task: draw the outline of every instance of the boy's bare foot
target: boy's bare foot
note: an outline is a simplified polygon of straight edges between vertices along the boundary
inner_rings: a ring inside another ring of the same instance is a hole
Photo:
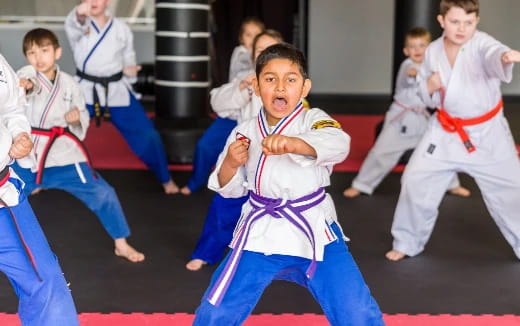
[[[179,188],[176,184],[171,178],[169,181],[163,184],[163,188],[165,193],[168,194],[176,194],[179,192]]]
[[[453,188],[448,191],[449,194],[462,197],[469,197],[471,194],[470,190],[464,187],[460,186]]]
[[[200,259],[192,259],[186,264],[186,268],[191,271],[196,271],[200,270],[203,266],[207,264],[208,263]]]
[[[402,259],[406,256],[405,254],[399,251],[395,250],[389,250],[385,255],[385,257],[389,260],[394,261],[398,261]]]
[[[45,189],[41,188],[35,188],[31,193],[30,195],[35,195],[39,193],[43,190]]]
[[[127,259],[132,262],[136,263],[138,262],[142,262],[145,258],[144,254],[136,250],[136,249],[129,245],[125,238],[118,238],[120,239],[115,239],[115,249],[114,251],[116,255]]]
[[[360,195],[361,193],[360,191],[353,187],[349,187],[351,188],[347,188],[343,193],[344,196],[348,198],[354,198]]]
[[[191,190],[187,187],[189,186],[185,186],[180,189],[180,193],[184,195],[191,195]]]

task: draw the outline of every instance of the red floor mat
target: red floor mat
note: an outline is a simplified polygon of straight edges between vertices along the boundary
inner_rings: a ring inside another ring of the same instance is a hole
[[[145,165],[132,153],[122,137],[110,122],[103,122],[100,127],[90,126],[85,142],[93,160],[94,167],[98,169],[144,169]],[[342,172],[353,172],[358,171],[361,164],[374,142],[375,129],[375,125],[383,119],[383,115],[334,115],[334,118],[338,120],[346,131],[351,137],[351,150],[347,159],[343,162],[335,166],[334,170]],[[191,170],[191,165],[187,164],[171,164],[169,170]],[[393,171],[402,171],[403,166],[398,166]]]
[[[428,314],[414,315],[399,314],[395,315],[385,315],[384,318],[387,326],[503,326],[520,326],[520,316],[508,315],[499,316],[489,315],[482,315],[478,316],[470,315],[426,315]],[[152,314],[133,313],[129,314],[113,313],[109,314],[89,313],[82,313],[79,317],[81,326],[190,326],[193,320],[193,315],[183,313],[169,314],[158,313]],[[325,326],[329,325],[325,317],[321,315],[309,314],[298,315],[290,314],[273,315],[269,314],[262,314],[258,315],[252,315],[244,324],[244,326],[275,326],[280,325],[303,326]],[[0,325],[5,326],[19,326],[21,325],[17,316],[13,314],[8,314],[0,313]]]
[[[110,122],[103,122],[100,127],[90,126],[85,142],[90,152],[95,168],[100,169],[144,169],[145,165],[133,154],[119,133]],[[374,138],[374,128],[377,123],[382,120],[383,115],[368,115],[364,116],[358,115],[337,115],[335,116],[352,138],[351,149],[351,153],[345,162],[338,164],[335,168],[336,171],[357,171],[371,146],[372,146]],[[174,164],[170,165],[170,170],[191,170],[191,165]]]

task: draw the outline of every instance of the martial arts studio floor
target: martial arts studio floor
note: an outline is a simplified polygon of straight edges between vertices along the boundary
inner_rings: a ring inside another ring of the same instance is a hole
[[[341,194],[355,176],[355,172],[333,172],[331,185],[328,189],[335,201],[341,225],[350,239],[349,246],[389,325],[520,325],[520,263],[490,217],[477,187],[471,178],[462,174],[462,184],[473,192],[470,198],[446,196],[440,207],[440,216],[424,254],[398,262],[388,262],[383,255],[391,246],[390,226],[399,191],[400,172],[391,173],[372,196],[344,199]],[[82,315],[82,325],[105,325],[101,322],[87,322],[94,314],[120,316],[111,320],[110,325],[163,325],[149,321],[152,316],[184,316],[185,322],[171,322],[164,325],[187,325],[216,266],[205,267],[200,272],[189,272],[184,267],[199,235],[212,193],[206,189],[187,197],[182,195],[166,196],[150,171],[121,169],[112,170],[104,169],[99,172],[117,191],[133,232],[128,241],[147,255],[144,263],[134,264],[113,255],[113,244],[94,215],[75,198],[61,191],[47,190],[29,199],[60,262],[71,288],[78,310]],[[255,316],[248,325],[328,325],[319,306],[305,289],[291,283],[275,282],[267,289],[254,311]],[[9,323],[17,309],[17,300],[6,278],[2,276],[0,280],[0,312],[0,325],[19,325],[17,321]],[[505,105],[517,143],[520,138],[520,104]],[[176,169],[171,172],[178,185],[184,185],[190,172]],[[273,314],[283,316],[302,317],[291,319],[269,319]],[[124,316],[135,316],[125,322]]]

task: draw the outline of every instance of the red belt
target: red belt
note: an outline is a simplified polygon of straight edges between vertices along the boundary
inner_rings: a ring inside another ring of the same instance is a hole
[[[476,125],[487,121],[493,118],[497,114],[499,113],[503,106],[503,102],[501,98],[493,109],[482,115],[477,117],[468,119],[464,119],[453,117],[448,114],[444,108],[440,108],[437,114],[437,118],[444,130],[451,132],[457,132],[468,152],[472,152],[475,151],[475,148],[468,136],[463,127],[466,126]]]
[[[91,159],[86,147],[80,139],[70,131],[68,127],[54,127],[47,129],[33,127],[31,131],[32,134],[45,136],[50,137],[41,155],[40,160],[36,176],[36,184],[40,184],[43,177],[43,173],[45,165],[46,160],[50,149],[54,143],[57,138],[61,136],[66,136],[74,141],[79,147],[82,151],[87,161],[88,166],[91,168],[94,178],[96,178],[96,175],[92,166]]]

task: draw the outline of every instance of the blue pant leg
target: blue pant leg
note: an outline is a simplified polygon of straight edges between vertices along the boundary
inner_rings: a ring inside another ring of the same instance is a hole
[[[201,301],[200,305],[195,312],[195,319],[192,326],[234,326],[241,325],[250,314],[257,303],[266,287],[270,284],[274,277],[283,266],[283,260],[279,259],[281,255],[272,255],[278,257],[272,257],[259,253],[244,251],[237,268],[236,273],[222,301],[219,306],[212,305],[207,299],[208,295],[223,269],[231,254],[231,250],[214,273],[209,286]]]
[[[193,166],[193,170],[187,185],[192,192],[196,191],[207,184],[208,180],[209,174],[216,163],[218,156],[223,149],[230,133],[236,125],[236,121],[226,118],[217,117],[211,124],[198,141],[195,150]]]
[[[92,171],[84,161],[77,165],[73,164],[64,166],[45,168],[42,180],[40,187],[50,189],[59,189],[67,192],[74,196],[84,203],[97,217],[109,235],[114,239],[125,238],[130,235],[130,230],[125,216],[119,200],[114,188],[105,181],[100,174],[96,173],[95,179]],[[14,169],[23,180],[34,180],[34,174],[28,169],[23,169],[18,166]],[[29,190],[34,188],[34,183],[27,182],[25,188],[26,194]]]
[[[167,183],[171,178],[168,168],[168,162],[165,150],[160,135],[147,115],[140,102],[136,99],[134,95],[130,94],[131,101],[129,107],[110,107],[111,119],[112,123],[121,134],[131,149],[157,177],[161,183]],[[90,105],[89,111],[93,110]]]
[[[32,170],[24,168],[23,168],[19,166],[17,162],[14,162],[11,166],[11,167],[20,178],[24,181],[25,185],[23,188],[23,190],[26,196],[29,196],[32,192],[34,190],[39,187],[41,187],[41,185],[37,185],[35,182],[36,178],[36,174],[30,171]]]
[[[248,196],[237,198],[224,198],[219,194],[215,194],[210,204],[201,235],[198,241],[195,249],[191,256],[191,259],[200,259],[210,264],[213,264],[221,260],[228,246],[232,239],[234,229],[240,217],[243,203],[247,200]]]
[[[19,300],[18,312],[23,325],[53,326],[58,325],[79,325],[77,314],[72,297],[56,257],[52,252],[44,235],[25,196],[22,194],[18,205],[11,208],[24,239],[33,256],[41,280],[39,280],[27,256],[8,211],[6,208],[0,208],[0,270],[6,274],[14,288]]]
[[[378,326],[385,325],[382,314],[379,308],[361,274],[352,256],[349,252],[346,244],[342,238],[342,234],[337,225],[333,224],[333,230],[338,236],[338,240],[330,244],[325,247],[324,260],[318,264],[314,277],[308,281],[308,288],[315,298],[320,304],[331,325],[336,326],[348,326],[352,325],[361,326]]]

